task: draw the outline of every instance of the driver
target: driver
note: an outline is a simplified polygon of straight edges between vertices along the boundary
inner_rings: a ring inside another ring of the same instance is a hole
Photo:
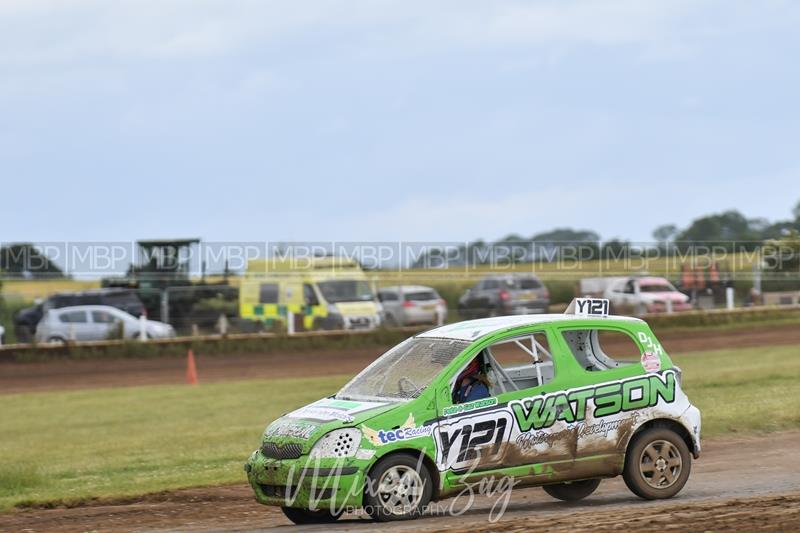
[[[470,401],[489,397],[489,382],[487,377],[483,371],[480,359],[481,355],[477,355],[469,364],[456,380],[456,385],[453,399],[454,403],[462,403]]]

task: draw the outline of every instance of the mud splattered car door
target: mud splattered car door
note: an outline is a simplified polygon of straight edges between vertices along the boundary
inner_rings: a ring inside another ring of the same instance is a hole
[[[561,411],[569,407],[565,405],[542,404],[539,400],[548,394],[561,388],[557,361],[552,356],[549,329],[540,329],[524,333],[518,333],[490,340],[470,359],[465,361],[450,375],[446,385],[438,396],[441,416],[435,434],[437,450],[437,466],[451,484],[470,482],[475,478],[495,473],[533,479],[552,474],[553,465],[557,464],[560,474],[567,476],[574,458],[574,439],[563,438],[560,427],[553,422]],[[458,393],[470,379],[483,384],[488,384],[488,396],[460,401]],[[476,378],[466,374],[477,369],[481,375]]]
[[[558,340],[563,345],[564,365],[571,376],[568,396],[581,399],[581,408],[570,427],[574,435],[576,459],[601,471],[602,475],[612,475],[621,472],[627,443],[637,427],[652,416],[652,407],[662,395],[667,395],[670,403],[674,397],[674,377],[658,372],[661,368],[659,357],[654,353],[649,353],[631,329],[606,325],[588,325],[583,327],[563,326],[558,328]],[[643,364],[655,363],[657,367],[646,373]],[[659,356],[663,351],[660,344],[656,346]]]

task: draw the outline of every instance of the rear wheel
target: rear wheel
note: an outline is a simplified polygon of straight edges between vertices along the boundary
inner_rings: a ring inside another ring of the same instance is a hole
[[[432,478],[427,468],[421,460],[413,456],[402,453],[388,456],[377,463],[368,474],[368,482],[365,495],[366,509],[372,518],[378,521],[388,521],[412,519],[418,517],[424,510],[430,501],[433,493]]]
[[[659,499],[670,498],[679,492],[687,482],[691,469],[691,457],[687,444],[680,435],[670,429],[654,427],[646,430],[635,436],[628,448],[623,475],[624,480],[629,489],[638,496],[645,499]]]
[[[585,480],[563,483],[548,485],[543,486],[544,491],[551,496],[562,501],[576,501],[585,498],[594,492],[600,484],[600,479]]]
[[[313,510],[285,507],[281,507],[281,509],[287,518],[297,525],[310,524],[332,523],[338,520],[342,513],[335,514],[326,509]]]

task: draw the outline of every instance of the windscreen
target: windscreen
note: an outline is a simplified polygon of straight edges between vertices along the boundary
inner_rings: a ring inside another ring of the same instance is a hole
[[[435,292],[431,291],[420,291],[414,292],[405,293],[405,301],[424,301],[437,300],[438,296]]]
[[[388,351],[359,374],[338,392],[336,399],[367,400],[403,400],[417,398],[440,372],[460,353],[471,343],[467,341],[431,338],[411,338]]]
[[[334,281],[327,281],[318,283],[318,286],[323,296],[328,303],[364,301],[372,301],[374,297],[367,281],[361,280],[336,280]]]
[[[670,284],[666,282],[660,282],[662,283],[655,282],[657,283],[643,284],[640,285],[640,292],[673,292],[677,290]]]
[[[541,284],[538,279],[534,278],[519,278],[518,283],[520,290],[526,290],[537,289],[541,288]]]

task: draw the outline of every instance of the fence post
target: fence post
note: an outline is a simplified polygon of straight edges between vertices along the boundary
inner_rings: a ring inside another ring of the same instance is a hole
[[[730,310],[734,309],[734,288],[730,287],[726,287],[726,308]]]
[[[223,337],[227,335],[228,327],[228,319],[223,312],[218,319],[218,326],[220,334]]]
[[[138,336],[140,341],[145,341],[146,339],[146,317],[144,313],[139,316],[139,336]]]
[[[287,333],[288,335],[292,335],[295,333],[294,314],[292,311],[288,311],[287,314]]]
[[[161,290],[161,312],[160,321],[165,323],[169,323],[169,287]]]
[[[667,300],[666,303],[666,312],[669,314],[673,313],[673,303],[671,300]]]

